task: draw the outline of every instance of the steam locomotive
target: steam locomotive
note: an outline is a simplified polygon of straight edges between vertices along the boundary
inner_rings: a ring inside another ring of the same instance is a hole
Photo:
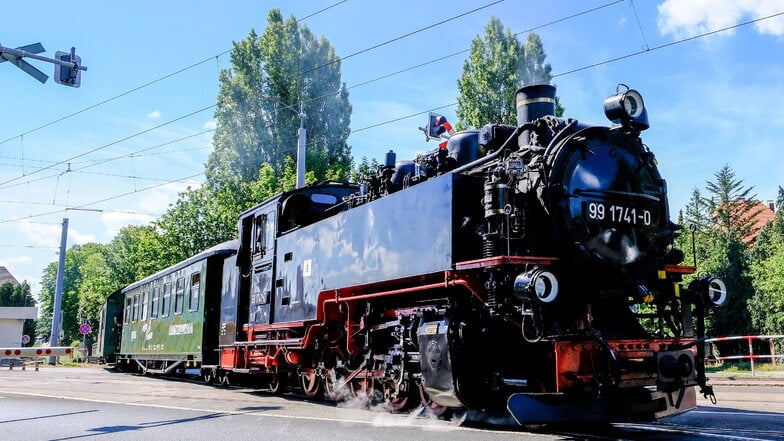
[[[683,286],[683,275],[694,273],[696,267],[680,265],[684,254],[673,245],[679,226],[669,220],[667,189],[654,156],[639,136],[650,124],[641,94],[622,85],[603,104],[610,126],[594,126],[555,116],[555,87],[535,84],[517,91],[517,126],[494,124],[453,134],[442,117],[431,117],[425,134],[447,141],[410,161],[397,161],[391,151],[375,174],[356,184],[327,182],[283,192],[239,215],[239,241],[222,244],[112,294],[103,310],[100,350],[123,369],[155,373],[192,373],[222,384],[249,378],[273,393],[296,386],[309,397],[366,397],[398,410],[423,405],[436,414],[455,408],[508,413],[521,424],[569,421],[639,421],[667,417],[696,407],[697,386],[705,397],[715,398],[704,371],[704,324],[707,313],[727,301],[726,285],[710,275]]]

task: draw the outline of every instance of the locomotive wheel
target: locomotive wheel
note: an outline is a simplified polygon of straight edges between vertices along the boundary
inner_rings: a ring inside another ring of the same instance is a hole
[[[274,394],[281,394],[285,390],[286,386],[286,378],[285,374],[276,373],[278,374],[272,374],[270,379],[268,391]]]
[[[306,396],[311,398],[316,397],[320,395],[324,392],[323,384],[319,376],[314,372],[312,373],[301,373],[299,377],[302,389]]]
[[[224,372],[219,375],[218,379],[221,386],[227,387],[231,385],[231,382],[229,376],[230,372]]]
[[[215,381],[215,376],[213,371],[211,370],[205,370],[202,374],[202,378],[205,383],[210,385],[214,383]]]
[[[368,404],[374,404],[381,401],[382,393],[379,382],[375,378],[361,374],[358,374],[349,384],[353,396],[367,401]]]
[[[323,379],[323,383],[324,393],[327,398],[331,400],[337,401],[341,399],[346,393],[344,380],[338,378],[333,370],[329,370],[326,374]]]
[[[410,391],[404,392],[398,392],[394,383],[390,381],[382,383],[384,398],[385,396],[385,406],[394,411],[401,411],[409,409],[412,407],[412,403],[416,400],[412,399]],[[406,385],[410,386],[410,382]]]

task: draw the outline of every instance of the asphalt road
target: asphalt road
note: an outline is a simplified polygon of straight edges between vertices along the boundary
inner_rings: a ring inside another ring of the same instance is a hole
[[[534,432],[505,427],[469,424],[462,419],[445,421],[419,414],[391,414],[379,409],[366,409],[359,403],[332,404],[308,401],[292,396],[274,396],[250,389],[213,387],[195,382],[154,378],[109,372],[99,368],[60,368],[42,367],[40,372],[0,369],[0,431],[7,440],[59,440],[80,439],[143,440],[154,439],[177,440],[225,439],[230,440],[387,440],[470,441],[485,440],[618,439],[647,440],[694,439],[773,440],[784,441],[784,388],[771,383],[735,385],[728,380],[716,385],[717,405],[699,399],[700,407],[695,411],[654,424],[628,424],[588,428],[550,427]]]

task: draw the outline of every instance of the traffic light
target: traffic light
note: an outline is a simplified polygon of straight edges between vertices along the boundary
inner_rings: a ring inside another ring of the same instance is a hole
[[[75,54],[74,48],[69,52],[57,51],[55,55],[55,59],[66,63],[72,63],[71,67],[64,66],[59,64],[55,64],[55,69],[54,78],[56,83],[76,88],[80,87],[81,70],[78,68],[81,64],[81,58]]]

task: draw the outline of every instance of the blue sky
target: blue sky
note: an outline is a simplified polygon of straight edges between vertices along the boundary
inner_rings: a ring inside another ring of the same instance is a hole
[[[784,185],[784,162],[780,159],[784,126],[784,15],[698,38],[692,37],[784,12],[784,0],[731,1],[721,0],[582,0],[526,1],[458,0],[450,2],[381,2],[354,0],[224,1],[48,2],[32,10],[27,1],[3,1],[4,22],[0,32],[0,44],[11,48],[41,41],[50,57],[73,46],[87,67],[78,90],[58,85],[51,79],[44,86],[8,63],[0,63],[0,122],[0,262],[19,279],[29,280],[36,295],[43,268],[56,259],[62,218],[70,218],[69,243],[108,242],[123,225],[148,223],[166,210],[179,191],[203,182],[203,166],[209,153],[219,70],[230,67],[228,51],[253,28],[262,33],[269,9],[279,7],[285,16],[302,18],[335,4],[301,22],[328,40],[343,57],[421,29],[425,30],[342,61],[342,72],[353,105],[351,145],[354,157],[380,158],[391,148],[403,159],[434,147],[416,128],[425,124],[424,114],[371,128],[366,127],[436,108],[454,122],[458,80],[466,53],[366,84],[360,84],[466,49],[494,15],[523,40],[532,28],[541,36],[567,116],[591,123],[606,124],[601,103],[622,82],[642,92],[652,125],[643,138],[659,159],[660,170],[669,183],[671,209],[675,218],[695,187],[702,188],[725,163],[763,200],[775,199],[778,186]],[[51,76],[54,67],[43,62],[30,62]],[[71,210],[68,206],[100,211]]]

